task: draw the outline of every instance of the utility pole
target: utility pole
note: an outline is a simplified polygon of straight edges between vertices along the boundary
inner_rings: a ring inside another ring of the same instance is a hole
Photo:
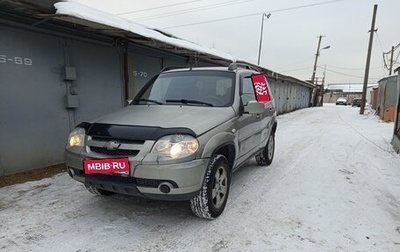
[[[319,38],[316,54],[315,60],[314,63],[312,75],[311,79],[311,83],[314,84],[313,96],[312,99],[312,106],[316,106],[317,104],[317,93],[318,83],[315,82],[315,78],[317,66],[318,56],[319,58],[320,52],[322,50],[331,48],[329,47],[331,46],[326,46],[321,49],[320,50],[321,41],[324,36],[320,35]]]
[[[312,99],[312,106],[314,107],[318,105],[316,105],[317,99],[317,83],[315,83],[315,79],[317,64],[317,62],[319,54],[321,41],[323,36],[321,34],[319,37],[317,49],[314,63],[312,75],[311,80],[311,82],[314,86],[313,94]]]
[[[315,60],[314,62],[313,71],[311,79],[311,81],[314,85],[315,76],[316,74],[317,62],[319,54],[321,41],[323,36],[321,35],[320,34],[319,38],[316,54]]]
[[[365,105],[366,101],[366,94],[368,82],[369,73],[370,63],[372,48],[374,33],[376,31],[375,28],[375,24],[377,9],[378,5],[376,4],[374,5],[373,16],[371,25],[371,29],[369,30],[370,34],[368,50],[366,64],[364,79],[363,87],[362,98],[360,109],[360,113],[361,115],[364,114]]]
[[[389,76],[392,74],[393,61],[394,47],[395,46],[392,46],[391,53],[390,63]]]
[[[326,65],[325,63],[324,69],[322,82],[321,87],[321,96],[320,105],[318,106],[323,106],[323,102],[325,86],[326,70]]]

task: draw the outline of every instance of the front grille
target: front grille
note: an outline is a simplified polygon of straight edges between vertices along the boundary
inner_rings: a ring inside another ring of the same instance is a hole
[[[114,140],[120,143],[127,144],[133,144],[142,145],[146,142],[143,140],[137,140],[119,139],[110,138],[94,136],[93,135],[92,140],[94,140],[104,142],[106,142]]]
[[[164,180],[148,179],[130,177],[115,175],[91,174],[93,175],[86,175],[86,177],[92,177],[105,182],[113,182],[127,184],[132,184],[138,186],[156,188],[163,182],[168,182],[173,185],[174,188],[178,188],[178,185],[173,181]]]
[[[133,150],[119,149],[115,149],[111,150],[106,148],[96,147],[91,146],[90,149],[91,151],[96,153],[105,155],[110,156],[136,156],[139,152],[139,150]]]

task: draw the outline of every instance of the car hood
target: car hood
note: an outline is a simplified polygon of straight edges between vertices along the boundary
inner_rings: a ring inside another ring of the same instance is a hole
[[[119,111],[101,117],[91,122],[92,123],[98,123],[124,125],[149,126],[166,128],[183,127],[188,128],[194,131],[196,135],[200,135],[210,129],[227,121],[236,115],[232,107],[207,107],[191,106],[161,105],[131,105]]]

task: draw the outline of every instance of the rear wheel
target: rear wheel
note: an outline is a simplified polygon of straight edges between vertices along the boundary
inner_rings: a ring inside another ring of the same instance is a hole
[[[268,141],[262,152],[256,155],[255,158],[258,165],[263,166],[267,166],[271,164],[274,156],[275,144],[274,134],[271,134],[269,137]]]
[[[104,196],[108,196],[114,194],[115,194],[115,193],[101,189],[96,188],[89,185],[87,185],[85,184],[86,189],[93,194],[98,195]]]
[[[206,172],[202,187],[197,196],[190,200],[190,205],[193,212],[196,216],[207,219],[213,219],[219,216],[223,211],[225,207],[228,197],[230,186],[231,176],[231,172],[226,158],[222,155],[214,155],[210,160]]]

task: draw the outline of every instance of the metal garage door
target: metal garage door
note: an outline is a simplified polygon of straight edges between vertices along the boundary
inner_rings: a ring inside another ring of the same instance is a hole
[[[51,165],[62,161],[63,149],[69,129],[68,116],[63,106],[63,100],[65,93],[65,86],[60,77],[63,64],[63,52],[60,46],[61,40],[50,36],[4,26],[0,26],[0,138],[0,175]]]

